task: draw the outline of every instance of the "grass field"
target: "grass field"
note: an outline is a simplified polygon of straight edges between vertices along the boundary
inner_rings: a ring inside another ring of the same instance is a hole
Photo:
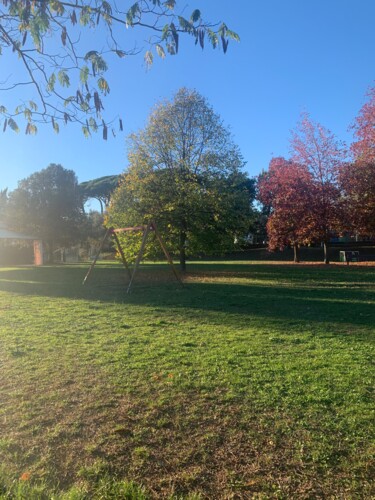
[[[165,266],[146,265],[132,295],[124,292],[125,274],[117,264],[100,264],[85,287],[80,285],[87,268],[80,266],[0,268],[0,498],[54,499],[235,498],[341,498],[374,498],[374,388],[375,266],[300,266],[242,262],[191,263],[184,288],[170,278]]]

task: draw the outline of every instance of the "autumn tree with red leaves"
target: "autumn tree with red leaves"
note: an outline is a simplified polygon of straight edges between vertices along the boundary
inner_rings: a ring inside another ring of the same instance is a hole
[[[346,211],[346,215],[345,219],[348,225],[347,229],[353,231],[362,236],[375,237],[375,162],[371,163],[363,162],[359,162],[353,163],[349,163],[343,166],[340,173],[340,184]]]
[[[353,155],[356,161],[371,163],[375,161],[375,86],[367,92],[368,101],[364,104],[355,120],[354,127],[353,125],[355,136],[358,140],[352,144],[351,149]]]
[[[342,218],[339,183],[339,171],[346,157],[346,151],[344,147],[331,132],[320,124],[311,120],[308,114],[304,113],[292,134],[291,147],[292,160],[306,167],[311,175],[314,188],[313,204],[311,208],[314,214],[314,226],[311,230],[310,238],[323,243],[324,249],[324,263],[329,264],[328,247],[330,238],[339,231]]]
[[[294,262],[299,262],[299,246],[308,243],[314,228],[314,217],[311,209],[313,202],[313,188],[312,177],[306,166],[278,157],[271,160],[268,171],[260,175],[258,179],[258,197],[262,204],[270,207],[271,212],[267,223],[268,245],[270,250],[282,249],[291,245],[294,249]]]

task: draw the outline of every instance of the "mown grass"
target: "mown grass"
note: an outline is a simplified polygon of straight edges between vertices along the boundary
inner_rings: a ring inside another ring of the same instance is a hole
[[[345,266],[296,266],[241,262],[191,263],[184,288],[175,283],[164,266],[146,265],[131,295],[125,294],[125,275],[119,265],[100,264],[85,287],[80,284],[87,269],[80,266],[0,269],[0,498],[62,498],[67,499],[118,498],[371,498],[374,494],[374,383],[375,267]]]

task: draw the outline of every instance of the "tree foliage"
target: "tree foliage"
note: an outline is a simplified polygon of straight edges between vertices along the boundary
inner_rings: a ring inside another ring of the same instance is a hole
[[[2,190],[0,190],[0,222],[5,216],[7,203],[8,201],[8,189],[6,188]]]
[[[145,129],[131,136],[129,140],[129,167],[113,197],[109,210],[108,223],[118,227],[138,225],[151,220],[156,221],[173,251],[179,254],[181,267],[185,267],[186,253],[190,254],[220,252],[233,246],[234,239],[248,230],[253,185],[241,170],[244,164],[241,154],[221,120],[202,96],[195,91],[181,89],[172,100],[159,104],[151,115]]]
[[[346,151],[343,144],[339,142],[331,132],[320,124],[311,120],[308,114],[304,113],[292,134],[291,145],[292,160],[306,167],[311,175],[314,188],[313,207],[315,223],[311,237],[317,241],[321,241],[324,245],[325,253],[324,262],[329,263],[327,244],[331,236],[340,229],[342,218],[341,206],[340,202],[339,175],[340,168],[346,158]]]
[[[375,163],[375,87],[372,87],[367,94],[368,100],[362,107],[355,121],[354,126],[355,136],[357,140],[352,144],[351,149],[355,159],[363,164],[364,163]]]
[[[258,179],[258,197],[262,204],[269,207],[270,213],[267,223],[268,244],[269,250],[283,249],[288,246],[292,246],[295,252],[294,257],[295,262],[299,261],[298,249],[300,245],[311,242],[314,231],[315,221],[313,209],[314,203],[314,188],[311,174],[306,166],[283,158],[273,158],[270,163],[268,171],[260,175]]]
[[[345,210],[345,215],[346,229],[359,235],[370,237],[375,237],[375,163],[359,162],[353,163],[349,163],[342,166],[340,173],[340,182]]]
[[[73,240],[78,239],[80,234],[80,227],[83,221],[82,202],[76,176],[73,171],[64,169],[61,165],[51,164],[47,168],[35,173],[18,183],[18,188],[10,193],[7,211],[8,220],[14,228],[34,235],[45,241],[48,245],[49,253],[49,259],[53,261],[53,252],[55,244],[66,245]]]
[[[25,134],[36,134],[38,123],[50,123],[56,133],[62,123],[79,122],[86,136],[102,128],[103,138],[107,138],[109,124],[103,120],[103,97],[110,92],[110,83],[107,77],[108,61],[111,56],[122,59],[143,52],[146,64],[151,65],[155,55],[162,58],[168,54],[173,55],[178,53],[181,36],[191,37],[202,49],[207,41],[213,48],[221,47],[226,53],[229,39],[239,40],[239,36],[222,23],[215,24],[205,21],[200,11],[196,9],[187,17],[179,14],[176,0],[145,0],[118,2],[111,0],[79,0],[72,2],[61,0],[0,0],[0,54],[7,54],[9,60],[14,59],[23,75],[21,80],[17,71],[14,77],[3,66],[1,90],[18,90],[22,87],[34,87],[27,98],[20,100],[16,108],[11,110],[0,104],[3,131],[8,128],[19,131],[21,117],[26,123]],[[138,30],[140,38],[149,39],[144,48],[127,41],[129,30]],[[95,45],[87,34],[88,30],[95,30]],[[120,119],[119,126],[122,130],[122,123]]]
[[[119,175],[110,175],[87,181],[79,184],[84,204],[88,200],[93,198],[99,201],[101,209],[101,214],[103,214],[105,209],[109,206],[110,200],[113,193],[118,184],[120,177]]]
[[[329,239],[345,229],[345,201],[342,187],[345,179],[341,175],[346,157],[346,151],[344,147],[331,132],[320,124],[312,121],[308,114],[304,113],[292,134],[291,141],[291,159],[275,158],[270,163],[269,171],[260,175],[258,179],[258,197],[262,204],[270,209],[270,215],[267,222],[267,230],[270,250],[278,248],[282,249],[286,246],[293,246],[295,250],[295,260],[298,261],[298,247],[303,244],[321,242],[324,246],[324,261],[329,264],[328,249]],[[347,190],[347,198],[353,194]]]

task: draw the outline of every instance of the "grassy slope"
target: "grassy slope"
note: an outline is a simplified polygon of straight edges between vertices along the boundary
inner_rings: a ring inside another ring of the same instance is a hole
[[[100,265],[85,288],[80,285],[85,269],[78,266],[0,269],[0,473],[0,495],[28,498],[50,497],[53,490],[66,498],[140,498],[144,496],[135,485],[118,482],[125,479],[144,486],[147,496],[164,497],[197,493],[210,497],[269,498],[370,497],[375,494],[371,479],[373,472],[374,372],[373,368],[375,311],[374,304],[375,267],[348,266],[286,266],[240,263],[206,263],[192,265],[183,290],[172,281],[137,287],[131,295],[124,294],[123,273],[116,265]],[[145,266],[153,282],[163,267]]]

